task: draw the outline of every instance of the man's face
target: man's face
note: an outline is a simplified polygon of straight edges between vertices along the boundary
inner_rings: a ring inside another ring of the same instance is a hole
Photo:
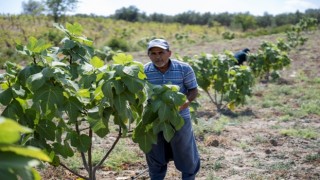
[[[160,68],[163,67],[168,64],[169,60],[169,58],[171,55],[171,51],[166,50],[158,47],[154,47],[149,50],[148,55],[149,57],[156,67]]]

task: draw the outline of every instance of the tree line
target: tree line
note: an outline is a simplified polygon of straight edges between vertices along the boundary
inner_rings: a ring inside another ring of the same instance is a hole
[[[240,13],[230,13],[226,12],[217,14],[208,12],[202,13],[193,11],[189,11],[173,15],[167,15],[159,13],[155,13],[148,15],[144,12],[141,12],[136,6],[132,5],[128,7],[123,7],[115,11],[115,13],[109,16],[103,16],[103,17],[132,22],[149,22],[172,23],[178,23],[192,25],[206,25],[210,27],[217,26],[233,27],[245,31],[252,29],[264,28],[281,26],[290,24],[291,25],[298,23],[301,18],[314,18],[320,21],[320,9],[308,9],[303,12],[297,11],[293,13],[284,13],[276,15],[273,15],[266,12],[261,16],[254,16],[248,12]],[[67,14],[65,13],[75,10],[79,1],[77,0],[47,0],[43,1],[30,0],[22,3],[23,10],[22,14],[40,15],[45,13],[53,18],[56,23]],[[77,14],[74,16],[87,17],[101,17],[94,14]]]

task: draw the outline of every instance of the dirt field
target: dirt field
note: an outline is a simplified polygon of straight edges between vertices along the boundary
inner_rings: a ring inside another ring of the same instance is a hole
[[[271,89],[276,89],[285,86],[290,89],[304,86],[309,87],[308,81],[295,81],[295,74],[303,71],[307,78],[312,79],[320,77],[320,51],[319,53],[320,32],[317,33],[309,35],[309,39],[306,44],[295,51],[290,52],[290,56],[293,60],[292,65],[281,73],[283,81],[269,85],[258,83],[257,88],[248,104],[238,109],[234,113],[225,115],[230,120],[220,134],[215,133],[208,128],[208,130],[202,130],[200,134],[197,126],[206,127],[214,126],[213,125],[217,117],[214,106],[206,98],[201,98],[201,107],[198,114],[199,124],[194,126],[196,132],[201,159],[201,169],[196,179],[200,180],[211,179],[230,179],[234,180],[257,179],[308,179],[313,180],[320,179],[320,141],[319,137],[320,129],[320,115],[312,113],[304,116],[298,119],[291,119],[284,121],[279,119],[285,117],[285,113],[271,106],[257,106],[257,101],[264,101],[264,95]],[[185,55],[191,55],[203,52],[211,53],[213,50],[219,53],[226,49],[235,51],[248,46],[254,53],[263,40],[274,41],[278,37],[274,35],[256,38],[239,39],[230,41],[221,41],[197,45],[179,50],[178,54]],[[145,161],[140,162],[124,164],[122,171],[118,172],[103,168],[98,171],[98,179],[148,179],[147,168]],[[283,129],[289,129],[297,126],[316,129],[318,134],[317,138],[305,138],[282,135],[277,127]],[[43,179],[76,179],[64,170],[60,169],[47,168],[42,171]],[[180,174],[171,161],[166,178],[167,180],[181,179]],[[289,96],[286,100],[285,96],[281,97],[284,103],[293,103],[288,107],[297,108],[302,106],[291,97],[305,96],[303,93]],[[123,140],[143,159],[144,155],[130,139]],[[138,53],[132,53],[135,58],[144,62],[148,60],[143,52]],[[107,147],[108,143],[106,139],[106,143],[100,143]],[[320,93],[319,89],[314,92]]]

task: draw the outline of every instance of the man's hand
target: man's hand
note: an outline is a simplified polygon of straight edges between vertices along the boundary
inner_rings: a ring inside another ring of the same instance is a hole
[[[182,104],[179,108],[180,111],[187,108],[189,106],[190,102],[191,101],[187,100],[186,101],[183,105]]]

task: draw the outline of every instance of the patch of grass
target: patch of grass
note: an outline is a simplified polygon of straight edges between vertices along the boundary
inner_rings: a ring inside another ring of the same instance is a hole
[[[320,115],[320,100],[316,99],[314,99],[307,102],[304,102],[301,107],[301,110],[305,111],[308,114],[315,114]]]
[[[303,109],[301,108],[294,108],[287,106],[284,107],[279,109],[279,110],[285,114],[286,114],[290,116],[292,117],[290,118],[296,119],[300,119],[305,117],[309,115],[309,113]]]
[[[284,162],[280,161],[282,162],[277,162],[268,167],[269,170],[276,171],[285,171],[290,169],[294,164],[295,163],[290,161],[288,162]]]
[[[292,95],[294,93],[294,89],[290,86],[283,86],[285,85],[278,87],[275,89],[274,88],[274,93],[280,96],[285,96]]]
[[[215,172],[208,172],[210,173],[206,176],[205,180],[222,180],[222,178],[216,177],[214,173]]]
[[[222,132],[225,128],[225,126],[229,124],[230,120],[228,117],[224,116],[220,116],[220,118],[214,122],[213,127],[214,132],[218,134],[221,134]]]
[[[293,118],[291,116],[287,114],[288,115],[280,116],[279,119],[281,122],[287,122],[291,120]]]
[[[207,134],[211,132],[217,134],[217,135],[221,134],[227,125],[234,125],[238,123],[230,123],[230,118],[226,116],[221,116],[217,119],[213,119],[205,120],[199,117],[198,124],[194,125],[193,128],[196,136],[199,137],[203,137]]]
[[[213,169],[214,170],[216,171],[222,168],[222,165],[221,161],[218,160],[214,162]]]
[[[63,164],[64,162],[67,166],[68,167],[74,171],[77,172],[79,172],[79,169],[84,166],[83,165],[81,158],[80,153],[76,153],[73,157],[65,159],[63,159]]]
[[[272,129],[276,129],[274,130],[278,129],[282,129],[283,127],[281,125],[277,124],[273,125],[269,128]]]
[[[246,176],[248,179],[255,180],[264,180],[265,178],[266,177],[262,177],[260,173],[256,173],[248,172],[247,174],[246,172]]]
[[[247,152],[250,151],[250,146],[247,142],[243,141],[242,140],[239,144],[238,142],[238,146],[242,149]]]
[[[115,148],[111,153],[104,163],[104,166],[116,171],[120,171],[123,164],[130,163],[135,163],[141,161],[143,161],[141,157],[138,156],[136,151],[135,151],[129,148],[131,147],[125,144],[124,139],[121,139],[115,147]],[[76,153],[74,157],[66,159],[64,159],[64,163],[71,169],[75,171],[78,171],[81,167],[82,169],[83,165],[81,157],[79,153]],[[109,149],[103,149],[99,147],[94,149],[92,155],[92,160],[94,165],[100,162],[100,161],[104,156],[107,153],[105,152]]]
[[[307,162],[309,162],[320,161],[320,154],[318,153],[316,154],[308,154],[305,158]]]
[[[310,128],[304,129],[297,129],[292,128],[288,129],[284,129],[280,130],[280,132],[282,135],[289,136],[304,138],[309,139],[314,139],[318,137],[319,137],[319,133],[315,130]]]
[[[123,141],[120,140],[118,144],[117,144],[115,148],[107,159],[104,164],[105,166],[110,168],[116,171],[118,171],[122,170],[122,165],[129,163],[131,164],[145,160],[138,156],[137,152],[134,150]]]
[[[256,136],[255,134],[254,140],[255,142],[260,143],[264,143],[268,142],[268,139],[265,137],[258,134]]]
[[[216,170],[223,168],[222,161],[226,159],[225,158],[224,156],[219,156],[217,160],[216,160],[214,164],[213,169]]]
[[[239,171],[233,168],[229,170],[228,173],[233,176],[234,175],[236,175],[240,173]]]

